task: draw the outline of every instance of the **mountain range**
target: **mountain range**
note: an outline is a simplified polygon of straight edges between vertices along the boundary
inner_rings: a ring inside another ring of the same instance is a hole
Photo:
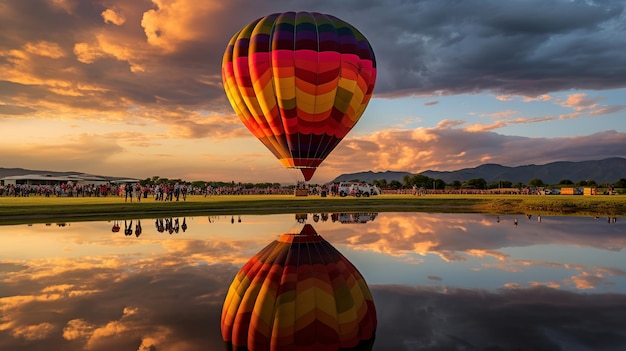
[[[485,179],[489,183],[505,180],[510,182],[527,184],[531,179],[537,178],[548,184],[557,184],[562,180],[566,179],[576,182],[583,180],[593,180],[599,183],[613,183],[626,177],[626,158],[613,157],[601,160],[582,161],[576,162],[561,161],[540,165],[527,165],[512,167],[495,164],[485,164],[472,168],[468,168],[452,171],[443,171],[427,170],[419,174],[435,179],[441,179],[448,184],[454,181],[464,182],[470,179],[479,178]],[[414,173],[398,171],[392,171],[376,172],[369,171],[356,173],[342,174],[331,181],[336,182],[358,180],[368,182],[385,179],[388,183],[395,180],[403,183],[404,176],[414,176]],[[36,174],[49,174],[53,176],[62,176],[82,174],[82,172],[70,171],[66,172],[35,170],[31,170],[20,168],[0,168],[0,177]],[[113,180],[125,177],[99,176],[103,178]]]
[[[419,174],[435,179],[441,179],[448,184],[454,181],[464,182],[470,179],[479,178],[485,179],[489,183],[505,180],[509,182],[526,184],[531,180],[537,178],[548,184],[557,184],[562,180],[568,179],[575,183],[582,180],[593,180],[599,183],[613,183],[626,177],[626,158],[613,157],[601,160],[582,161],[576,162],[562,161],[539,165],[534,164],[512,167],[495,164],[485,164],[472,168],[468,168],[452,171],[443,171],[427,170]],[[356,173],[343,174],[334,179],[333,182],[348,181],[357,179],[361,181],[370,182],[384,179],[388,182],[395,180],[402,182],[405,175],[411,176],[415,173],[393,171],[377,172],[368,171]]]

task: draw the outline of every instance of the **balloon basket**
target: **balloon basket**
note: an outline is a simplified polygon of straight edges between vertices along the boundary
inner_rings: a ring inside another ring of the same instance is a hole
[[[309,189],[295,189],[294,191],[294,195],[297,196],[308,196],[309,191],[307,190]]]

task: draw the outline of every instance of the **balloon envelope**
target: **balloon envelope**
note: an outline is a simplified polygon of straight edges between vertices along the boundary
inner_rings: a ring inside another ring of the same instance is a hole
[[[233,108],[243,123],[280,161],[284,167],[300,169],[306,180],[310,180],[319,165],[355,125],[363,113],[372,95],[376,78],[376,64],[373,50],[365,37],[353,26],[331,15],[303,12],[287,12],[269,15],[258,19],[247,25],[232,37],[223,56],[222,75],[225,92]]]
[[[264,248],[244,265],[234,279],[228,291],[222,310],[221,329],[227,350],[294,350],[372,350],[377,323],[375,307],[367,284],[356,268],[330,244],[315,232],[312,226],[307,223],[300,234],[285,234]]]

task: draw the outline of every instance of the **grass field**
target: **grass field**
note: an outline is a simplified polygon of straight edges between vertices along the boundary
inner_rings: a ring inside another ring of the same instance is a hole
[[[292,195],[225,195],[212,197],[190,196],[186,201],[172,202],[156,201],[150,197],[139,202],[125,202],[122,197],[0,197],[0,225],[28,223],[61,222],[131,218],[157,217],[173,215],[251,214],[357,212],[421,212],[492,213],[496,214],[527,213],[547,215],[573,215],[622,216],[626,215],[626,196],[578,196],[556,195],[552,196],[522,195],[429,195],[420,197],[411,195],[382,195],[368,198],[340,197],[296,197]]]

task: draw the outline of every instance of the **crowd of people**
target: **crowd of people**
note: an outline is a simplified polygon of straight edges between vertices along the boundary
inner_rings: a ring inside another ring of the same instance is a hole
[[[166,182],[150,185],[142,185],[138,183],[123,183],[85,184],[70,182],[64,183],[59,183],[52,185],[38,185],[18,184],[0,185],[0,196],[26,197],[31,196],[58,197],[96,197],[117,196],[121,197],[126,201],[138,201],[151,197],[158,201],[186,201],[188,195],[214,196],[221,195],[252,195],[275,194],[287,195],[294,194],[294,187],[263,186],[246,187],[239,183],[234,183],[226,185],[218,185],[209,183],[204,187],[198,187],[182,182]],[[541,189],[528,187],[516,188],[476,189],[431,189],[415,186],[411,188],[389,189],[383,189],[384,194],[402,194],[422,196],[432,194],[507,194],[530,195],[541,194]],[[319,185],[310,185],[299,181],[295,190],[306,190],[309,195],[338,196],[338,183]]]
[[[186,183],[176,182],[170,183],[166,182],[152,185],[142,185],[138,183],[107,183],[98,185],[74,183],[70,181],[66,183],[59,183],[52,185],[36,185],[20,184],[0,185],[0,196],[23,197],[35,196],[50,197],[97,197],[118,196],[129,202],[139,202],[150,197],[157,201],[186,201],[188,195],[213,196],[230,195],[288,194],[292,194],[294,190],[283,187],[256,187],[248,188],[239,183],[223,186],[208,184],[204,187],[195,187]]]

